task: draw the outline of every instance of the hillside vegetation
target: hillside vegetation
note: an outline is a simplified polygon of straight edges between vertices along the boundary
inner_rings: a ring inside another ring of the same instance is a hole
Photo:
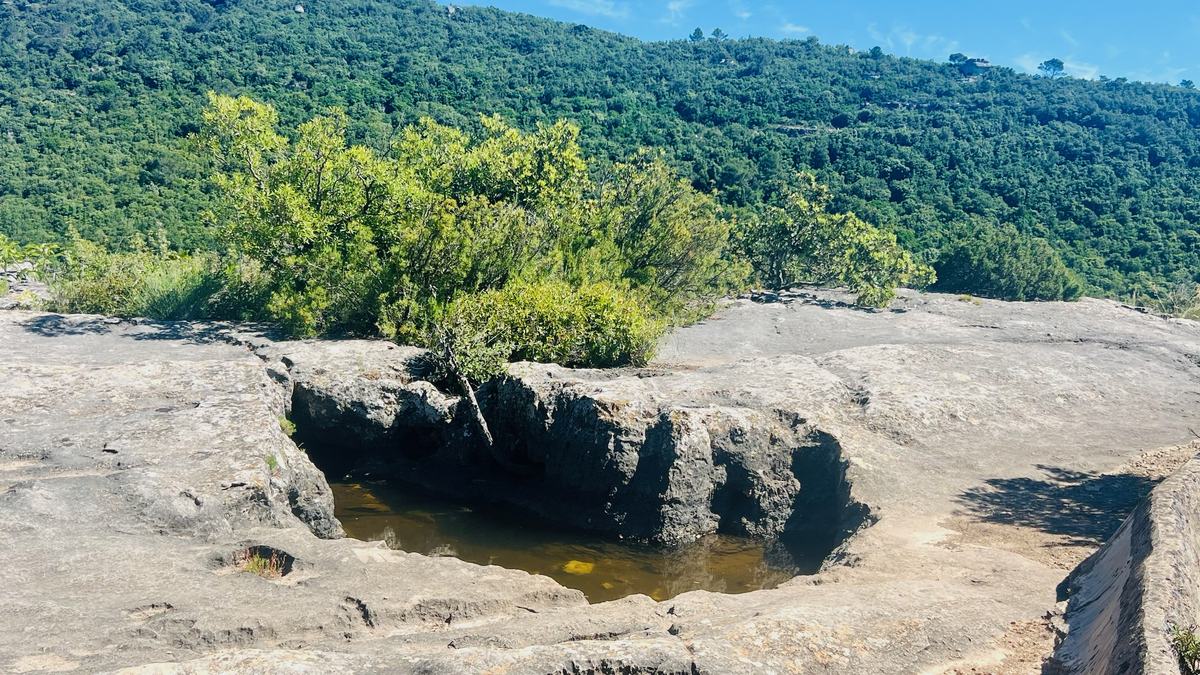
[[[933,263],[958,233],[1010,224],[1023,238],[1044,238],[1096,294],[1153,294],[1200,276],[1200,93],[1161,85],[1028,77],[1003,68],[965,79],[956,67],[822,45],[818,41],[714,40],[646,43],[596,30],[488,9],[450,8],[425,0],[313,0],[302,14],[280,0],[10,0],[0,3],[0,231],[21,242],[63,239],[71,226],[86,237],[120,248],[161,227],[172,246],[186,250],[219,247],[214,227],[200,216],[214,205],[211,159],[189,147],[186,137],[198,131],[206,93],[245,94],[275,106],[287,130],[335,105],[346,108],[347,138],[382,151],[399,130],[423,117],[482,135],[480,115],[495,115],[523,130],[564,118],[580,126],[580,143],[598,173],[645,147],[655,148],[701,192],[715,191],[720,203],[735,210],[762,211],[764,203],[785,203],[797,170],[811,170],[830,190],[830,209],[881,226]],[[956,248],[954,261],[974,259]]]
[[[849,287],[863,306],[887,307],[897,286],[924,287],[935,281],[935,272],[902,247],[895,236],[850,214],[831,211],[829,191],[806,173],[774,203],[740,218],[675,173],[658,154],[642,150],[602,171],[591,165],[578,143],[579,127],[561,120],[524,133],[496,117],[481,118],[483,133],[475,137],[426,117],[401,130],[377,148],[348,141],[349,117],[336,107],[283,135],[276,108],[247,98],[211,94],[191,144],[208,157],[215,200],[203,217],[222,244],[220,250],[188,254],[173,250],[161,229],[151,238],[135,236],[129,251],[110,251],[71,228],[67,245],[19,244],[0,234],[0,264],[34,262],[19,272],[49,283],[47,309],[157,318],[268,319],[294,335],[377,335],[434,348],[439,369],[464,389],[499,373],[509,359],[551,361],[570,366],[611,366],[646,363],[664,329],[702,316],[718,298],[742,290],[753,277],[772,281],[775,288],[810,282]]]

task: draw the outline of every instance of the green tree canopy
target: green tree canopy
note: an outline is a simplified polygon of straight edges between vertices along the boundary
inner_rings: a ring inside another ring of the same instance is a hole
[[[0,231],[20,243],[67,240],[70,227],[112,249],[126,249],[160,228],[177,250],[220,248],[220,229],[201,217],[221,194],[207,182],[208,167],[186,147],[211,90],[248,96],[276,107],[282,136],[291,138],[299,124],[335,105],[346,110],[345,140],[385,155],[394,135],[427,117],[476,139],[484,136],[483,120],[497,113],[515,127],[528,130],[563,119],[575,121],[593,180],[643,147],[660,149],[664,161],[700,192],[714,195],[724,208],[755,210],[773,201],[798,170],[812,172],[833,191],[834,207],[895,233],[906,248],[922,254],[939,248],[954,225],[976,216],[1038,232],[1086,282],[1089,293],[1126,296],[1149,283],[1163,288],[1200,279],[1200,133],[1200,99],[1188,88],[1105,78],[1030,77],[1002,67],[971,68],[822,45],[818,40],[744,39],[644,42],[603,31],[480,7],[447,8],[430,0],[347,0],[307,4],[303,15],[286,3],[141,0],[134,5],[96,0],[48,0],[41,2],[0,2]]]
[[[936,261],[937,281],[933,289],[948,292],[959,292],[1006,300],[1075,300],[1082,293],[1082,284],[1077,275],[1066,268],[1058,254],[1045,240],[1024,234],[1011,224],[993,225],[981,221],[957,229]]]
[[[1060,76],[1064,73],[1065,65],[1061,59],[1055,58],[1051,58],[1038,65],[1038,70],[1045,75],[1052,78]]]

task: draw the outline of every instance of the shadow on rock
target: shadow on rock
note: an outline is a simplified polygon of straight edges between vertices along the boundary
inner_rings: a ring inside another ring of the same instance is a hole
[[[52,314],[37,317],[21,323],[22,327],[28,331],[44,337],[52,337],[93,334],[103,334],[111,332],[118,320],[103,318],[90,318],[84,319]]]
[[[899,314],[908,313],[908,308],[898,307],[877,308],[861,305],[848,299],[855,297],[851,293],[845,292],[839,294],[845,296],[846,300],[826,296],[818,293],[819,287],[800,287],[776,291],[766,290],[752,291],[740,297],[761,304],[781,303],[787,305],[794,303],[809,305],[831,310],[846,310],[869,314],[876,314],[884,312]]]
[[[21,323],[22,327],[28,331],[44,337],[57,337],[96,334],[113,334],[135,340],[169,340],[200,344],[232,342],[233,326],[225,323],[195,323],[184,321],[163,321],[140,318],[128,319],[94,316],[47,314]],[[259,330],[259,334],[268,335],[271,331]]]
[[[1114,533],[1126,517],[1159,481],[1132,474],[1095,474],[1039,465],[1046,478],[1038,479],[1025,477],[988,479],[985,486],[968,490],[958,497],[971,514],[986,522],[1032,527],[1048,533],[1069,537],[1075,545],[1100,544]]]

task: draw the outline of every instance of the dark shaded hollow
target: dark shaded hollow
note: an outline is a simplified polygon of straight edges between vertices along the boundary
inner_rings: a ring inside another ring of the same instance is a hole
[[[286,551],[265,545],[251,545],[232,554],[228,564],[244,569],[254,559],[265,560],[272,571],[277,571],[280,577],[284,577],[292,573],[297,559]]]
[[[831,435],[805,427],[803,420],[785,419],[768,429],[717,435],[707,452],[705,474],[680,480],[680,469],[696,461],[678,441],[678,422],[665,412],[634,445],[623,439],[624,429],[615,427],[599,401],[571,399],[549,413],[528,389],[508,382],[482,388],[480,398],[500,452],[506,454],[508,466],[501,466],[479,443],[461,409],[451,422],[436,425],[399,416],[387,430],[366,423],[360,411],[298,386],[293,399],[292,418],[297,430],[295,438],[332,482],[352,478],[409,485],[424,493],[518,514],[573,531],[593,533],[601,537],[664,546],[683,545],[712,533],[749,537],[765,542],[774,555],[801,560],[824,560],[853,533],[873,520],[865,507],[853,501],[840,444]],[[634,470],[619,471],[612,454],[618,450],[636,458]],[[777,490],[775,483],[763,486],[764,471],[783,485],[798,484],[798,489]],[[754,463],[763,455],[771,457],[770,467]]]

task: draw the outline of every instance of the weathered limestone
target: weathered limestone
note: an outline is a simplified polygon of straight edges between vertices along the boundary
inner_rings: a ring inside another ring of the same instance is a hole
[[[1054,664],[1058,672],[1117,672],[1177,675],[1181,670],[1171,643],[1171,627],[1196,631],[1200,618],[1200,459],[1193,459],[1172,477],[1155,488],[1122,525],[1116,534],[1070,576],[1068,587],[1070,600],[1065,617],[1068,631],[1055,653]]]
[[[278,416],[290,400],[309,428],[343,429],[345,453],[363,439],[401,457],[395,466],[482,467],[456,420],[457,401],[420,381],[413,350],[368,342],[276,342],[226,326],[119,323],[97,318],[0,312],[0,569],[0,671],[103,670],[146,666],[141,672],[702,672],[1029,672],[1050,652],[1054,636],[1045,618],[1058,604],[1056,588],[1076,561],[1111,533],[1156,479],[1191,451],[1143,452],[1188,441],[1200,421],[1200,324],[1140,314],[1110,302],[1015,304],[906,293],[890,313],[851,310],[837,294],[820,293],[771,304],[737,302],[713,319],[669,336],[657,362],[642,371],[574,371],[532,364],[514,366],[512,379],[482,393],[509,451],[546,490],[579,494],[587,526],[682,541],[712,527],[761,534],[837,520],[839,536],[859,509],[867,525],[841,544],[822,571],[771,590],[733,596],[696,591],[659,604],[641,596],[594,606],[548,579],[336,538],[324,480],[280,430]],[[286,577],[270,581],[229,567],[250,546],[272,547],[296,559]],[[512,497],[513,504],[537,512],[551,501]]]
[[[326,480],[280,429],[284,398],[261,360],[241,348],[215,341],[217,333],[176,326],[129,325],[105,319],[0,312],[0,382],[3,388],[0,445],[0,672],[77,669],[83,673],[162,660],[182,660],[231,648],[255,646],[297,649],[316,643],[337,644],[386,631],[419,631],[585,604],[582,594],[524,573],[386,550],[380,546],[341,538]],[[267,546],[295,557],[292,572],[275,581],[235,570],[231,560],[248,546]]]

